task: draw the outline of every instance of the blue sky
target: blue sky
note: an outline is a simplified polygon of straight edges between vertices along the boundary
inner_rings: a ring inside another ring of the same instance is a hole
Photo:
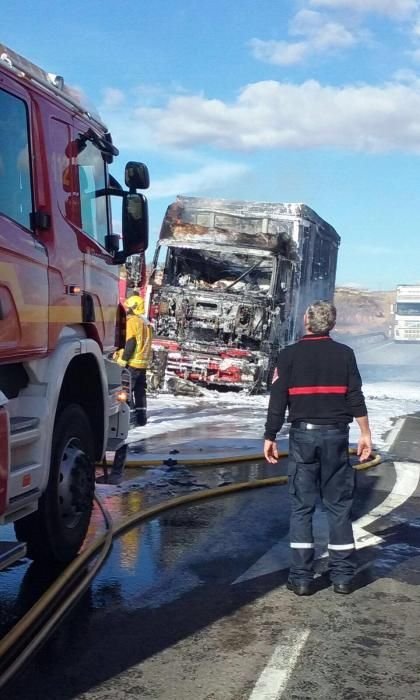
[[[386,290],[400,283],[420,283],[420,0],[158,0],[145,3],[73,0],[69,3],[24,1],[10,4],[2,15],[0,41],[49,71],[63,75],[67,83],[80,87],[97,107],[122,153],[112,172],[121,179],[125,160],[142,160],[149,165],[152,183],[149,193],[152,253],[164,211],[178,193],[266,201],[305,202],[336,228],[342,239],[336,283]]]

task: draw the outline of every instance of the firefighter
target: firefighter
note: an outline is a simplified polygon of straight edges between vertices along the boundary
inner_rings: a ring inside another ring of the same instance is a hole
[[[141,427],[147,423],[146,384],[146,371],[152,354],[152,327],[144,315],[145,308],[143,298],[135,293],[124,301],[124,306],[127,312],[126,341],[125,348],[118,350],[114,357],[120,365],[128,368],[131,374],[134,412],[134,424]]]
[[[336,322],[336,308],[328,302],[318,301],[310,305],[304,315],[305,334],[300,341],[281,350],[273,378],[265,430],[264,453],[268,463],[276,463],[278,458],[276,435],[283,425],[286,408],[291,426],[289,437],[288,487],[291,505],[290,532],[291,564],[287,587],[297,595],[309,595],[313,593],[313,575],[314,547],[312,520],[318,495],[320,495],[327,514],[329,530],[329,558],[330,576],[335,593],[351,594],[356,562],[351,516],[354,488],[354,472],[348,458],[349,436],[349,424],[355,417],[360,429],[357,453],[361,462],[368,459],[372,449],[371,436],[361,380],[353,350],[346,345],[333,341],[329,334]]]

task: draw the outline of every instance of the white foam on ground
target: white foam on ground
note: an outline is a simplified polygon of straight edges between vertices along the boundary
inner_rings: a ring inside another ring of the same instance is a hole
[[[145,439],[170,433],[174,438],[174,433],[196,427],[201,429],[209,426],[208,438],[213,437],[218,443],[225,438],[246,437],[262,438],[268,403],[268,395],[250,396],[234,392],[228,392],[221,394],[215,392],[204,398],[175,396],[164,394],[148,398],[148,425],[130,431],[129,442],[134,443]],[[379,448],[385,444],[385,435],[398,417],[420,411],[420,382],[389,382],[377,381],[368,383],[363,387],[371,425],[374,444]],[[357,423],[353,422],[350,429],[350,442],[357,442],[359,434]],[[377,373],[380,377],[380,366]]]

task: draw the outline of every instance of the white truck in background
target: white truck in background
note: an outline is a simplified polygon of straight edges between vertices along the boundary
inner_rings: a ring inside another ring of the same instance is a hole
[[[394,319],[392,334],[394,342],[420,342],[420,284],[416,285],[399,285],[396,289],[396,301],[392,308]]]

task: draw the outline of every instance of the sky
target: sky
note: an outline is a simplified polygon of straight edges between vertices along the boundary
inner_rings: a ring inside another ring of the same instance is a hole
[[[111,170],[122,182],[125,162],[134,159],[148,163],[152,183],[148,192],[151,230],[149,258],[153,253],[164,212],[177,194],[277,202],[304,202],[335,227],[341,237],[336,284],[381,290],[392,289],[396,284],[420,282],[420,0],[162,0],[144,1],[76,0],[66,4],[44,0],[8,3],[2,15],[0,41],[50,72],[62,75],[67,83],[80,88],[97,108],[121,153]]]

